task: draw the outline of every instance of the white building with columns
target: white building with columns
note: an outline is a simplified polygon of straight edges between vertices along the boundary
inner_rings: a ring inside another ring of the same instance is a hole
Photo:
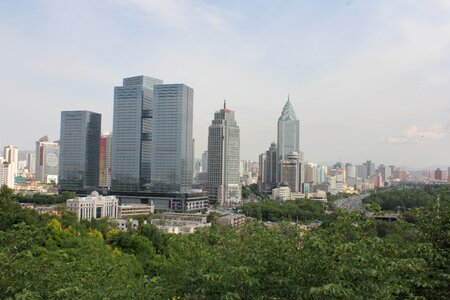
[[[118,218],[118,199],[114,196],[100,196],[97,191],[93,191],[90,196],[84,197],[79,197],[72,199],[67,199],[67,209],[72,212],[76,214],[78,220],[87,219],[99,219],[104,217],[113,218]]]

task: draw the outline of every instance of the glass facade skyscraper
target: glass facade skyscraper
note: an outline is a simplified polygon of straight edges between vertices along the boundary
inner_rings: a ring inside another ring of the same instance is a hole
[[[190,191],[192,187],[193,175],[193,89],[183,84],[163,84],[153,86],[154,96],[153,114],[154,122],[152,137],[151,164],[151,190],[154,192],[178,192],[185,193]]]
[[[213,201],[218,201],[222,204],[228,205],[232,202],[239,202],[241,198],[239,169],[240,163],[240,131],[235,119],[235,115],[234,111],[227,109],[224,104],[224,108],[214,114],[214,119],[209,127],[208,136],[208,187],[209,199]]]
[[[59,189],[72,191],[94,189],[98,187],[99,179],[99,162],[100,144],[101,122],[101,114],[88,111],[62,111],[61,116],[60,147],[59,164]]]
[[[114,108],[112,142],[112,189],[116,191],[139,191],[148,189],[151,177],[151,163],[152,123],[153,95],[153,86],[164,82],[161,80],[145,76],[136,76],[123,79],[123,86],[114,87]]]
[[[281,179],[280,166],[281,161],[285,160],[286,154],[293,152],[300,152],[299,142],[300,134],[300,126],[299,121],[296,116],[295,112],[289,99],[288,99],[285,105],[284,105],[282,113],[278,120],[277,141],[278,168],[277,175],[279,183]]]

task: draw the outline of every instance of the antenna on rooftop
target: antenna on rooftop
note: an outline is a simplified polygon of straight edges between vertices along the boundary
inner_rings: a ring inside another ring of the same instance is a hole
[[[224,109],[226,109],[226,100],[224,100]]]

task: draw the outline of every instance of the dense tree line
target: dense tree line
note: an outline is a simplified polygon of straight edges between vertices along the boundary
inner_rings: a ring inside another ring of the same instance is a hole
[[[262,200],[265,199],[269,199],[269,198],[260,188],[258,184],[255,183],[248,186],[243,185],[241,194],[244,199],[247,199],[252,195],[258,199]]]
[[[15,200],[21,203],[31,203],[39,205],[45,205],[52,204],[65,203],[67,199],[71,199],[76,197],[76,193],[66,191],[61,194],[49,194],[51,195],[38,193],[31,195],[23,195],[19,194],[12,196],[13,200]]]
[[[245,204],[239,208],[245,215],[264,221],[270,221],[274,222],[281,221],[309,221],[317,219],[323,219],[325,216],[324,209],[322,203],[318,201],[307,200],[303,199],[296,199],[298,200],[276,201],[269,200],[254,202],[250,202]]]
[[[410,187],[408,188],[391,188],[372,193],[371,195],[364,199],[364,203],[376,203],[384,210],[389,210],[394,211],[398,210],[405,211],[409,209],[419,207],[428,208],[433,206],[437,193],[444,188],[432,187],[423,188],[417,187]]]
[[[108,220],[78,223],[70,212],[60,217],[37,215],[31,210],[22,209],[3,189],[0,194],[0,299],[380,299],[385,298],[448,299],[450,295],[448,288],[450,281],[450,199],[448,192],[442,193],[439,205],[414,210],[415,224],[402,221],[391,223],[366,219],[361,214],[336,211],[330,220],[318,229],[306,233],[284,222],[278,229],[269,230],[256,221],[236,229],[213,226],[190,235],[176,235],[162,234],[152,225],[141,226],[138,231],[122,232],[108,227]]]

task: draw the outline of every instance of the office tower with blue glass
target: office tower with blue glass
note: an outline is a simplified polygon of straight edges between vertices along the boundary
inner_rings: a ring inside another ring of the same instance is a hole
[[[81,191],[97,189],[99,181],[99,164],[100,144],[101,122],[101,114],[88,111],[62,111],[61,116],[60,147],[59,160],[59,189],[63,191]]]
[[[156,84],[163,84],[162,80],[145,76],[136,76],[123,79],[123,85],[115,87],[114,92],[114,107],[113,122],[112,145],[112,177],[111,188],[115,191],[129,192],[144,191],[149,189],[151,177],[151,157],[153,101],[153,89]]]
[[[193,169],[193,89],[186,85],[182,84],[162,84],[153,86],[154,97],[153,110],[154,125],[152,134],[151,167],[151,190],[154,192],[172,192],[187,193],[192,189]]]
[[[281,183],[281,162],[286,159],[286,155],[292,152],[300,152],[299,142],[300,134],[300,126],[299,121],[296,116],[295,112],[290,101],[289,96],[287,101],[283,108],[281,115],[278,120],[277,141],[277,147],[278,145],[277,153],[278,157],[277,170],[277,181]]]

